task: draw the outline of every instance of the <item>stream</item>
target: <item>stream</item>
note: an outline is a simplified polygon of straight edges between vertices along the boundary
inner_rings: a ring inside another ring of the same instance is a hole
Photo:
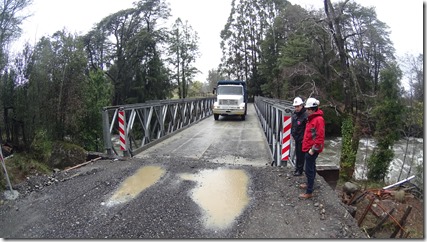
[[[423,138],[410,138],[408,148],[405,156],[406,145],[407,141],[402,139],[395,143],[393,147],[394,151],[394,158],[389,167],[389,173],[385,179],[386,183],[391,184],[409,177],[415,174],[415,178],[410,181],[418,186],[418,187],[423,188]],[[361,179],[366,179],[367,173],[367,165],[366,163],[373,151],[373,149],[376,145],[375,140],[370,138],[362,138],[359,143],[359,148],[356,159],[356,168],[353,177],[358,180]],[[319,156],[317,160],[317,165],[332,166],[339,166],[339,162],[341,153],[341,137],[325,140],[325,144],[324,151]]]

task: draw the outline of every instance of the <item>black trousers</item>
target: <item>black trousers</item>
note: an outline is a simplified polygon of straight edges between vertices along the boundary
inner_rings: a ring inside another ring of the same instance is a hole
[[[305,157],[305,152],[302,152],[302,141],[299,142],[295,141],[295,148],[296,162],[296,166],[295,171],[301,173],[302,173],[304,169]]]
[[[316,173],[316,160],[318,156],[318,153],[313,153],[315,154],[311,155],[308,153],[306,153],[305,158],[306,158],[305,163],[306,161],[306,167],[305,172],[307,179],[307,187],[306,192],[307,194],[311,194],[313,192],[314,188],[314,184]]]

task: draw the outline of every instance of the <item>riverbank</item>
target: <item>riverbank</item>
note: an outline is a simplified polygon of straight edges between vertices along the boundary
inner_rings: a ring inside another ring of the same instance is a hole
[[[353,215],[362,230],[371,238],[384,239],[393,237],[397,238],[424,239],[424,201],[422,195],[408,183],[398,187],[394,187],[386,190],[382,190],[382,184],[369,184],[363,181],[352,182],[362,188],[357,192],[350,194],[344,193],[342,184],[338,184],[335,190],[343,203],[351,210],[355,211]],[[400,224],[403,230],[397,230]]]
[[[408,144],[406,140],[402,139],[395,143],[393,147],[394,157],[389,166],[389,173],[384,181],[388,184],[391,184],[414,175],[416,176],[412,182],[422,189],[424,185],[424,179],[423,138],[410,138]],[[362,138],[359,143],[359,149],[356,158],[356,165],[354,175],[354,180],[361,180],[366,179],[367,172],[366,163],[376,146],[375,140],[370,138]],[[339,162],[341,155],[341,144],[342,140],[341,137],[333,137],[325,140],[325,146],[323,151],[316,161],[318,165],[325,166],[339,166]]]

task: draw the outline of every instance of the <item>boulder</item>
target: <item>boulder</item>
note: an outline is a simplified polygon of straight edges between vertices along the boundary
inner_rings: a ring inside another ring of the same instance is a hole
[[[54,143],[52,147],[52,151],[48,162],[51,167],[61,169],[68,167],[74,166],[82,163],[86,161],[87,156],[87,152],[81,147],[77,145],[65,142],[60,141]]]
[[[344,190],[342,191],[348,194],[350,194],[354,193],[359,190],[359,187],[357,185],[350,182],[346,182],[343,186],[342,190]]]

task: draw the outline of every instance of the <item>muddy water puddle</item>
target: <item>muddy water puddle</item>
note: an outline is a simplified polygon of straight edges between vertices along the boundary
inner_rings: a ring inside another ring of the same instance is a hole
[[[191,192],[191,197],[201,208],[204,214],[203,220],[206,227],[212,229],[224,229],[230,226],[233,222],[243,211],[249,202],[248,189],[249,178],[243,170],[233,169],[226,169],[220,168],[215,170],[203,170],[196,174],[190,174],[186,173],[180,175],[181,179],[194,181],[198,183],[196,187]]]
[[[118,204],[125,203],[133,199],[140,194],[140,193],[154,184],[165,174],[165,170],[159,166],[146,166],[141,168],[133,175],[125,180],[120,186],[117,190],[112,196],[105,204],[108,206],[113,206]]]

